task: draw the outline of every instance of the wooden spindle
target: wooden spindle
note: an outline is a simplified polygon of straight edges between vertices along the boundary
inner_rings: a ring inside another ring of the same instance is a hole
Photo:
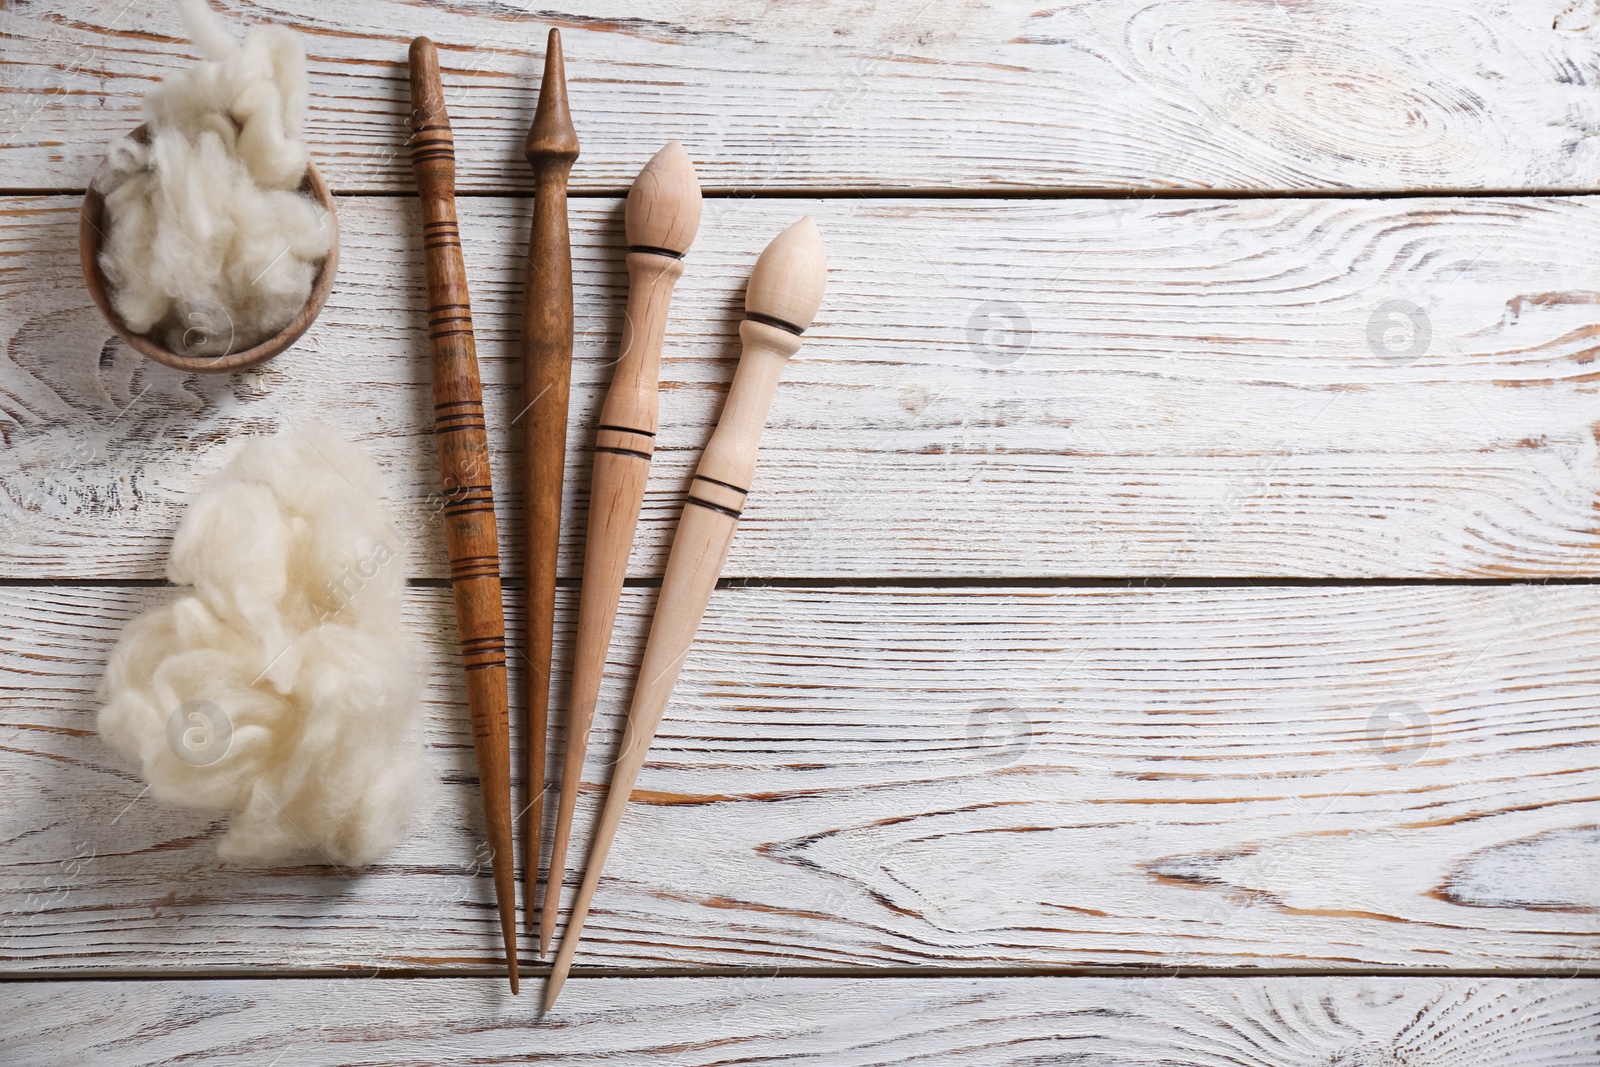
[[[481,387],[473,337],[470,304],[455,209],[453,140],[442,92],[435,46],[427,37],[417,37],[409,48],[412,112],[411,156],[422,208],[434,409],[434,429],[443,489],[441,506],[450,560],[450,571],[494,881],[511,990],[518,991],[514,862],[510,788],[508,706],[504,624],[497,535]]]
[[[545,1007],[552,1007],[568,974],[609,849],[671,693],[725,561],[754,472],[759,441],[782,370],[801,345],[801,334],[812,322],[821,302],[826,280],[825,252],[815,223],[809,215],[779,234],[764,250],[753,271],[746,293],[746,318],[739,327],[744,349],[718,424],[699,462],[673,541],[613,777],[597,828],[583,879],[576,896],[546,990]]]
[[[558,811],[539,929],[541,953],[547,952],[555,930],[567,849],[586,750],[632,544],[640,514],[658,423],[659,361],[671,298],[701,218],[701,194],[692,162],[679,142],[671,142],[654,155],[632,184],[625,208],[629,294],[619,357],[602,410],[596,435],[585,553]]]
[[[580,147],[569,113],[559,30],[550,29],[537,110],[525,142],[525,155],[535,174],[534,210],[526,262],[523,314],[523,404],[520,416],[524,457],[523,480],[527,529],[526,649],[528,680],[526,775],[529,803],[525,824],[524,895],[527,929],[534,929],[537,874],[540,866],[556,585],[573,343],[573,294],[566,183]],[[547,879],[546,896],[559,896],[559,878],[552,888]]]

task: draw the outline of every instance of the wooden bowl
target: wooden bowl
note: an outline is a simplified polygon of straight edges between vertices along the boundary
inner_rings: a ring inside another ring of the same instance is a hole
[[[171,351],[153,338],[132,332],[115,312],[108,295],[108,284],[98,261],[103,233],[104,197],[90,185],[80,208],[79,247],[84,275],[95,304],[115,332],[131,347],[154,361],[183,371],[224,372],[247,368],[274,357],[294,344],[309,328],[327,301],[337,269],[339,245],[338,223],[332,197],[314,164],[309,163],[300,190],[310,194],[322,205],[333,228],[329,250],[315,278],[306,305],[283,330],[249,348],[214,356],[186,355]],[[140,142],[147,142],[148,130],[143,124],[130,135]]]

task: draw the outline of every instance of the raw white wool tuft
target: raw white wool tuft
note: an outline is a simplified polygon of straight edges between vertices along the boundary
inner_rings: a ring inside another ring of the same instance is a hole
[[[188,33],[205,58],[190,69],[167,78],[143,100],[149,143],[126,137],[114,142],[93,186],[105,196],[106,227],[99,261],[117,314],[134,333],[155,335],[170,350],[191,355],[220,355],[252,346],[285,328],[306,305],[318,268],[329,252],[333,229],[316,199],[298,191],[309,164],[301,129],[307,102],[306,60],[301,38],[286,28],[268,25],[251,28],[242,44],[231,37],[204,0],[178,0]]]
[[[122,755],[139,761],[154,798],[180,807],[235,812],[218,852],[223,859],[262,863],[292,859],[356,865],[375,861],[397,843],[425,782],[421,760],[419,685],[399,619],[406,572],[399,539],[383,513],[377,469],[361,450],[323,427],[309,427],[251,441],[189,506],[175,535],[167,575],[187,589],[177,599],[130,622],[113,652],[104,679],[99,730]]]

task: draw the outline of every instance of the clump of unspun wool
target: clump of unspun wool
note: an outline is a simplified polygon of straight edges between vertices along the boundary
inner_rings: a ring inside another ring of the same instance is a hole
[[[177,599],[130,622],[113,652],[104,679],[100,732],[124,756],[139,761],[154,798],[179,807],[235,812],[218,852],[223,859],[267,864],[293,858],[356,865],[374,861],[397,843],[422,786],[419,687],[399,620],[405,573],[399,540],[382,513],[378,471],[364,453],[325,428],[312,427],[252,441],[189,506],[175,535],[167,572],[170,581],[189,588]]]
[[[142,144],[128,136],[115,142],[93,184],[104,197],[106,226],[99,263],[110,286],[112,306],[131,331],[158,337],[170,350],[190,355],[219,355],[249,347],[287,327],[306,304],[319,266],[330,250],[333,228],[317,200],[298,191],[309,163],[301,132],[307,100],[306,61],[300,37],[285,28],[267,25],[250,29],[241,45],[202,0],[178,0],[186,28],[204,57],[195,67],[169,77],[145,97],[143,111],[150,139]]]

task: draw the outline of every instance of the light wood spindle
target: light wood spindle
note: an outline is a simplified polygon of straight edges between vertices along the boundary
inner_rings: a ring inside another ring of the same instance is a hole
[[[674,140],[655,154],[632,184],[625,208],[629,294],[618,360],[597,426],[576,644],[569,699],[559,803],[539,932],[541,953],[548,952],[556,925],[567,850],[585,755],[631,549],[639,519],[659,420],[659,363],[673,291],[700,223],[702,200],[694,167],[682,146]]]
[[[719,421],[697,467],[672,544],[611,785],[596,830],[584,877],[576,896],[546,990],[545,1008],[552,1007],[568,974],[608,852],[666,706],[725,561],[754,473],[760,439],[783,367],[802,345],[801,334],[810,326],[821,303],[826,280],[825,251],[815,222],[807,215],[769,243],[754,267],[746,294],[746,318],[739,328],[744,349]]]

